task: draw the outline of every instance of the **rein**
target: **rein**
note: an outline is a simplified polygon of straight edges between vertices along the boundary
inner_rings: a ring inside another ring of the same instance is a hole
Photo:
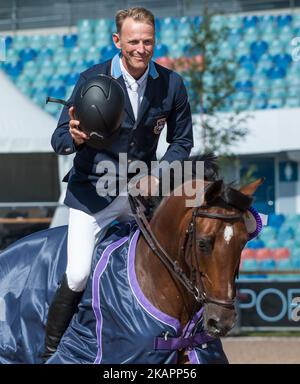
[[[199,282],[199,288],[187,276],[179,265],[177,261],[173,261],[166,251],[161,245],[155,236],[144,213],[144,207],[139,199],[129,194],[129,200],[134,217],[146,241],[154,253],[162,262],[166,267],[194,297],[196,301],[202,304],[207,303],[213,303],[228,308],[233,308],[235,298],[228,300],[221,300],[213,297],[209,297],[206,293],[203,281],[204,274],[198,268]],[[236,221],[243,220],[243,214],[229,215],[214,213],[210,213],[199,210],[205,208],[204,206],[193,209],[192,218],[188,226],[182,249],[184,256],[189,244],[194,251],[194,255],[195,257],[196,243],[196,218],[201,217],[226,221]]]

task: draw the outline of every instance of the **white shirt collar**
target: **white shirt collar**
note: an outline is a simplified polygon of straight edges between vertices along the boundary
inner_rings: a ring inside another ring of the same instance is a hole
[[[149,64],[145,72],[140,78],[136,80],[125,68],[120,57],[120,67],[125,81],[128,85],[130,88],[132,85],[132,84],[136,83],[140,86],[142,85],[147,78],[149,71]]]

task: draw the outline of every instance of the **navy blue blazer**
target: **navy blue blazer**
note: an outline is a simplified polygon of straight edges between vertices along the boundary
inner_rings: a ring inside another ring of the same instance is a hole
[[[186,89],[181,78],[178,74],[151,61],[145,92],[136,121],[133,112],[120,67],[119,55],[116,55],[113,59],[100,64],[95,65],[82,73],[69,100],[72,105],[74,94],[78,87],[88,79],[98,74],[105,74],[112,75],[119,83],[125,91],[125,112],[119,137],[106,149],[100,151],[92,148],[85,144],[76,147],[69,132],[69,119],[68,108],[64,107],[60,116],[57,127],[52,136],[51,143],[54,150],[57,154],[66,155],[76,152],[72,168],[69,173],[65,176],[64,181],[68,181],[66,196],[64,203],[70,207],[81,210],[89,214],[93,214],[105,208],[115,198],[111,196],[99,196],[96,189],[97,182],[102,173],[97,172],[97,164],[101,161],[113,161],[118,168],[119,153],[126,153],[128,158],[128,164],[135,160],[143,160],[149,167],[151,162],[156,160],[156,151],[161,129],[164,125],[159,123],[166,120],[167,126],[167,142],[170,144],[162,159],[170,163],[176,160],[182,160],[188,158],[193,144],[193,137],[191,115]]]

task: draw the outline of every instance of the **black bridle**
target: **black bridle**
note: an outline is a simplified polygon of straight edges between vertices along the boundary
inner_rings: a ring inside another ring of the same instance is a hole
[[[136,221],[146,241],[154,253],[162,262],[171,273],[194,297],[196,301],[202,304],[207,303],[212,303],[227,308],[231,308],[234,306],[235,298],[224,300],[219,299],[207,295],[203,281],[203,278],[207,276],[199,270],[198,259],[196,256],[196,218],[201,217],[220,220],[228,222],[234,222],[243,220],[243,212],[234,215],[230,215],[215,213],[210,213],[203,210],[205,206],[196,207],[192,213],[192,217],[187,228],[185,237],[181,251],[184,257],[189,250],[189,246],[193,252],[192,256],[196,261],[197,265],[196,272],[196,283],[190,280],[179,265],[178,262],[172,259],[161,245],[154,234],[144,213],[145,208],[138,198],[134,197],[129,194],[129,201]]]

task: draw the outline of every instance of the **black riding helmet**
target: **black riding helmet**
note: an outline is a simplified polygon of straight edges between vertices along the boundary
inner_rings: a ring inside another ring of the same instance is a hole
[[[47,101],[62,103],[68,107],[74,106],[75,117],[80,123],[80,129],[89,135],[90,137],[85,144],[97,149],[102,149],[108,146],[116,139],[119,134],[123,117],[124,105],[124,91],[117,81],[112,77],[107,75],[99,74],[83,83],[77,90],[74,95],[74,101],[73,105],[63,100],[48,97]]]

